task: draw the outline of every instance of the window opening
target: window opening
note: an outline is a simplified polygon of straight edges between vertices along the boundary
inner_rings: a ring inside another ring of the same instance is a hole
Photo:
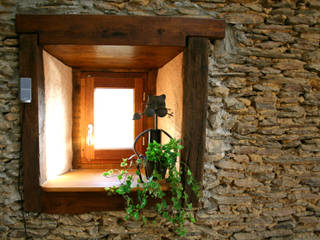
[[[119,89],[99,88],[95,88],[94,93],[94,149],[100,149],[98,150],[107,149],[132,148],[134,139],[134,123],[132,119],[134,108],[134,93],[133,89]]]
[[[139,78],[135,77],[129,73],[106,73],[101,72],[94,74],[86,74],[84,72],[80,78],[80,100],[81,109],[80,113],[81,117],[81,151],[80,164],[79,168],[104,168],[110,165],[119,164],[122,160],[122,158],[126,158],[133,154],[133,145],[134,139],[143,129],[143,123],[134,122],[132,119],[133,113],[142,109],[143,83],[143,78]],[[139,145],[140,149],[142,149],[142,144]]]

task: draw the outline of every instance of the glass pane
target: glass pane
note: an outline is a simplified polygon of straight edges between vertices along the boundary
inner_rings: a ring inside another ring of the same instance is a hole
[[[134,89],[118,89],[96,88],[94,92],[94,129],[95,139],[94,141],[95,149],[105,149],[128,148],[132,148],[134,139],[134,122],[132,118],[134,111]]]

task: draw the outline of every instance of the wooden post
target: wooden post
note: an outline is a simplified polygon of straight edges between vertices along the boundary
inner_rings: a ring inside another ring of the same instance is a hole
[[[188,40],[188,44],[184,52],[183,75],[183,112],[182,135],[182,144],[184,147],[181,158],[188,165],[196,180],[202,184],[205,146],[206,142],[205,138],[206,128],[206,120],[208,88],[208,41],[206,38],[196,37],[190,37]],[[199,200],[191,191],[184,181],[186,190],[190,197],[194,207],[199,207]]]
[[[19,39],[20,43],[19,56],[19,65],[20,77],[28,77],[32,78],[32,99],[31,103],[23,104],[21,108],[22,138],[22,150],[24,182],[24,211],[30,211],[37,212],[41,211],[41,207],[40,168],[45,168],[44,164],[41,160],[41,157],[44,156],[44,118],[45,114],[44,91],[44,81],[42,55],[42,49],[38,44],[38,38],[37,34],[21,34]]]

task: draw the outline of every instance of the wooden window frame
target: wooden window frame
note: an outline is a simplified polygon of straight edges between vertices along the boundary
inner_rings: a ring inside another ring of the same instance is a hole
[[[56,213],[76,213],[92,211],[118,209],[124,206],[123,200],[117,196],[108,197],[107,193],[95,192],[60,192],[52,193],[41,191],[39,175],[43,164],[41,157],[45,114],[44,107],[44,82],[42,58],[43,46],[47,44],[116,45],[180,46],[184,48],[183,79],[183,102],[182,143],[184,147],[181,159],[187,163],[198,181],[202,182],[204,161],[207,102],[208,58],[208,40],[222,39],[224,36],[225,24],[223,20],[188,18],[165,17],[86,15],[16,15],[16,30],[19,35],[20,49],[19,65],[20,77],[32,77],[32,97],[33,101],[29,104],[22,104],[22,154],[24,166],[24,211]],[[191,199],[194,205],[199,207],[199,200],[192,194]]]
[[[75,159],[72,161],[76,161],[76,168],[85,168],[85,166],[104,168],[115,166],[119,166],[122,159],[134,154],[133,148],[117,149],[110,149],[106,150],[102,149],[96,150],[93,145],[89,146],[86,141],[87,131],[87,126],[94,123],[94,117],[93,110],[94,106],[93,95],[95,88],[107,88],[130,89],[134,89],[134,112],[142,112],[144,102],[143,100],[144,84],[145,80],[144,75],[138,78],[137,74],[127,73],[118,73],[104,72],[92,73],[82,72],[80,79],[80,96],[81,100],[80,107],[81,111],[80,115],[81,121],[80,119],[81,139],[81,154],[80,159]],[[144,130],[143,120],[138,121],[134,121],[134,138],[141,132]],[[137,144],[138,151],[142,153],[142,141]]]

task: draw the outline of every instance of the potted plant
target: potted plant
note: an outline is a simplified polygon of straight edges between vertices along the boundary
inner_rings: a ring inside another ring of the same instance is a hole
[[[186,232],[183,226],[186,220],[188,219],[194,222],[194,218],[192,212],[192,205],[189,201],[189,195],[184,189],[183,184],[183,180],[189,185],[194,193],[199,197],[200,191],[200,187],[193,177],[191,172],[187,165],[182,161],[178,161],[182,147],[179,140],[172,138],[167,132],[162,129],[158,129],[158,117],[173,116],[166,107],[165,100],[166,96],[164,94],[159,96],[148,96],[146,108],[144,112],[134,114],[133,120],[139,120],[143,114],[147,117],[154,117],[155,123],[155,128],[145,130],[136,137],[133,147],[135,154],[127,159],[123,159],[121,165],[122,169],[118,175],[120,185],[105,189],[107,191],[122,195],[126,201],[126,219],[132,218],[136,220],[141,219],[146,222],[146,217],[142,215],[142,210],[147,207],[148,202],[151,198],[159,201],[155,205],[160,216],[172,223],[176,226],[176,230],[179,235],[183,236]],[[145,154],[139,154],[136,149],[136,144],[140,137],[146,133],[150,134],[148,135],[149,142]],[[171,139],[168,143],[161,145],[161,132],[166,135]],[[133,166],[133,158],[136,157],[136,176],[131,174]],[[135,188],[137,199],[132,198],[130,194],[131,190]],[[103,174],[107,177],[114,174],[114,170],[109,170]],[[183,172],[179,166],[183,166],[186,173],[186,179],[182,179]],[[168,191],[164,191],[162,186],[168,186]],[[141,169],[145,173],[142,177]]]
[[[122,195],[126,201],[126,220],[132,218],[135,220],[142,219],[144,223],[148,219],[142,214],[148,203],[151,198],[159,200],[155,206],[157,211],[161,217],[172,223],[176,228],[176,232],[181,236],[186,235],[186,230],[183,225],[188,218],[193,223],[195,220],[192,211],[192,203],[189,203],[189,197],[182,184],[182,172],[178,166],[184,164],[181,160],[179,165],[176,160],[180,155],[180,150],[183,148],[179,140],[173,138],[166,144],[162,145],[155,141],[149,144],[146,153],[146,158],[157,166],[162,168],[154,167],[151,176],[147,179],[142,180],[137,176],[141,176],[140,170],[136,170],[136,177],[128,172],[132,166],[132,161],[124,158],[120,166],[123,168],[118,176],[120,182],[120,186],[115,186],[110,188],[106,188],[106,191]],[[200,191],[200,187],[199,183],[195,181],[190,170],[185,165],[187,179],[186,183],[191,186],[192,191],[199,197]],[[129,194],[134,188],[138,194],[136,200]],[[164,183],[168,185],[168,191],[163,191],[162,186]],[[114,170],[110,170],[103,174],[109,176],[113,174]],[[163,168],[166,168],[167,176],[163,175]],[[138,164],[142,164],[141,159],[138,159]],[[169,201],[167,196],[170,196]]]

